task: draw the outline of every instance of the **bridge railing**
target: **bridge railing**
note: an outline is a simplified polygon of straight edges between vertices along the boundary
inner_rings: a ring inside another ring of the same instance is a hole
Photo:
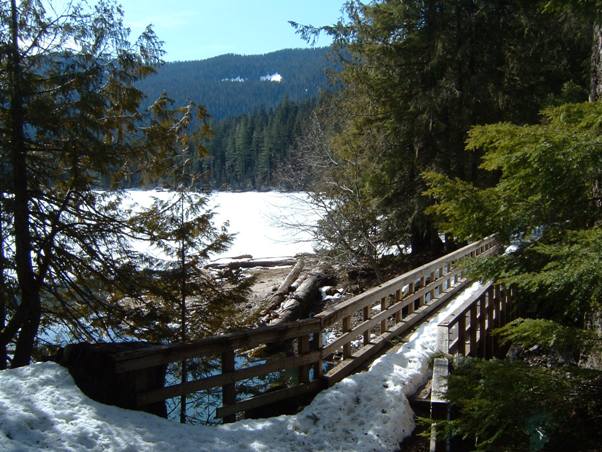
[[[393,338],[408,331],[466,286],[467,281],[458,262],[466,257],[485,256],[496,252],[497,246],[494,237],[489,237],[478,242],[473,243],[431,262],[412,270],[337,305],[316,315],[321,321],[323,330],[335,326],[336,333],[333,341],[321,345],[322,357],[326,358],[342,351],[343,360],[323,376],[329,385],[334,383],[345,377],[364,364],[390,343]]]
[[[463,304],[438,325],[438,350],[446,354],[467,356],[490,357],[497,352],[497,340],[491,333],[494,329],[502,326],[512,319],[512,311],[513,290],[502,285],[495,285],[490,282],[485,284]]]
[[[317,314],[314,318],[273,326],[263,327],[206,338],[193,343],[164,345],[120,353],[114,356],[115,371],[120,374],[201,357],[218,357],[219,365],[217,371],[206,377],[157,389],[141,391],[136,394],[137,405],[141,407],[174,397],[214,388],[221,389],[221,407],[217,409],[216,416],[227,422],[234,421],[238,412],[244,412],[280,401],[312,394],[340,380],[358,368],[364,366],[395,337],[406,333],[465,286],[467,282],[458,263],[463,258],[493,254],[498,249],[494,237],[488,237],[399,276]],[[288,386],[244,399],[242,392],[237,390],[236,382],[261,377],[287,369],[295,374]],[[286,351],[263,357],[251,366],[239,364],[237,358],[259,347],[268,350],[275,344],[286,344]],[[335,363],[325,374],[325,361]]]

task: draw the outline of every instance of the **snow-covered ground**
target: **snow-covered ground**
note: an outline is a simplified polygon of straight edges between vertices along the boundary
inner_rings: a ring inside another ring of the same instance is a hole
[[[353,375],[321,393],[299,414],[259,420],[245,420],[230,424],[213,427],[181,425],[149,414],[121,409],[94,402],[81,393],[66,370],[53,363],[41,363],[18,369],[0,372],[0,451],[30,451],[44,449],[67,451],[213,451],[380,451],[395,450],[403,439],[411,434],[414,427],[413,415],[407,397],[415,392],[428,378],[428,361],[436,350],[437,324],[479,288],[475,283],[429,321],[419,327],[398,351],[385,354],[376,360],[367,371]]]
[[[208,206],[215,211],[215,225],[220,226],[225,223],[229,223],[228,230],[235,235],[233,244],[224,254],[215,258],[250,254],[255,258],[293,256],[299,253],[313,253],[313,243],[311,234],[292,225],[315,225],[318,218],[307,202],[303,193],[257,192],[215,192],[210,195]],[[131,208],[149,207],[155,198],[166,200],[172,195],[168,191],[148,190],[129,190],[124,204]],[[140,249],[146,249],[147,244],[140,244]]]

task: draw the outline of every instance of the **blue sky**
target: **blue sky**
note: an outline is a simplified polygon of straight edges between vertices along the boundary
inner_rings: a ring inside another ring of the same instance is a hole
[[[340,16],[340,9],[345,0],[145,0],[120,0],[125,12],[126,23],[136,36],[148,24],[153,24],[155,31],[164,43],[165,61],[202,59],[227,53],[248,54],[259,54],[286,48],[308,47],[297,35],[287,21],[292,20],[303,24],[322,25],[332,25]],[[317,45],[328,45],[331,40],[321,39]]]

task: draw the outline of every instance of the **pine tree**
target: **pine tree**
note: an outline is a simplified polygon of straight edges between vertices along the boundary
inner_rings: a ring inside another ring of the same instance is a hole
[[[177,109],[171,107],[172,101],[163,95],[151,108],[152,116],[151,126],[155,137],[162,135],[155,153],[163,159],[148,176],[161,176],[164,186],[173,190],[166,199],[156,199],[153,205],[131,219],[147,237],[150,246],[158,249],[166,256],[161,259],[148,259],[149,268],[142,271],[141,290],[135,313],[127,318],[130,324],[129,335],[151,341],[186,343],[237,326],[236,313],[237,305],[245,300],[251,280],[242,278],[238,273],[218,276],[203,268],[211,256],[227,250],[232,239],[225,227],[217,228],[213,223],[214,212],[207,207],[207,197],[192,191],[197,184],[192,155],[207,156],[205,145],[211,133],[208,123],[208,116],[204,108],[198,108],[195,115],[193,104]],[[184,359],[174,371],[182,384],[188,381],[189,374],[203,371],[210,364],[194,365]],[[180,422],[185,423],[189,418],[187,396],[182,395],[179,402]],[[128,304],[132,300],[122,300]]]
[[[572,80],[577,87],[585,84],[580,68],[590,48],[585,35],[591,31],[588,22],[543,15],[535,3],[516,2],[415,1],[347,2],[347,20],[327,29],[343,47],[344,68],[341,77],[344,84],[343,101],[341,108],[348,121],[333,142],[333,147],[341,162],[361,165],[361,175],[349,170],[347,186],[358,186],[356,199],[360,197],[377,212],[372,228],[380,232],[376,236],[384,247],[411,245],[413,253],[441,251],[438,232],[425,210],[431,201],[422,195],[425,187],[420,175],[425,169],[436,169],[450,175],[484,183],[487,175],[478,170],[479,153],[465,154],[463,150],[467,132],[471,125],[502,120],[521,122],[536,122],[540,106],[561,91],[563,84]]]
[[[166,120],[153,122],[149,112],[139,110],[143,94],[135,87],[138,81],[153,72],[153,66],[160,63],[161,48],[151,28],[147,29],[133,44],[128,41],[129,32],[123,25],[121,8],[111,2],[101,1],[92,6],[69,4],[64,11],[55,12],[49,3],[36,0],[0,3],[0,27],[1,53],[0,88],[6,100],[0,107],[0,148],[2,179],[0,254],[2,285],[0,319],[0,348],[4,366],[8,358],[13,368],[30,363],[40,327],[58,323],[66,326],[73,336],[81,339],[98,340],[104,334],[113,339],[124,329],[129,307],[117,300],[140,297],[139,272],[142,257],[132,249],[130,239],[145,234],[120,205],[120,191],[102,192],[94,190],[110,178],[119,184],[125,179],[143,179],[142,170],[160,172],[174,147],[167,144],[181,125],[180,120],[190,121],[195,112],[187,108],[177,119],[169,112],[164,98],[154,104],[153,118],[162,117]]]

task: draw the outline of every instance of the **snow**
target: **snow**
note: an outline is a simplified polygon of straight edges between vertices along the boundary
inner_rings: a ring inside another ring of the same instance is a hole
[[[221,79],[222,82],[235,82],[242,83],[246,81],[247,79],[240,77],[242,76],[236,76],[238,77],[226,78]]]
[[[278,83],[282,82],[283,78],[282,75],[277,72],[276,72],[272,74],[268,74],[260,77],[260,81],[266,81]]]
[[[273,192],[214,192],[209,195],[208,207],[215,211],[215,225],[219,226],[228,223],[228,231],[236,235],[232,244],[225,253],[213,257],[216,259],[251,254],[254,258],[273,257],[287,257],[302,253],[311,253],[315,250],[311,234],[306,228],[300,229],[294,225],[316,225],[318,218],[317,213],[312,210],[304,194]],[[172,196],[172,192],[161,190],[128,190],[123,205],[134,210],[151,207],[154,198],[165,200]],[[140,243],[133,245],[140,251],[149,251],[147,243]],[[163,257],[160,252],[152,252],[157,257]]]
[[[318,450],[367,451],[395,450],[401,441],[414,430],[414,419],[407,397],[414,393],[428,378],[428,361],[436,350],[437,324],[480,288],[479,284],[473,284],[428,322],[421,325],[397,351],[384,354],[371,365],[368,371],[352,375],[316,396],[312,403],[298,414],[258,420],[245,420],[215,427],[182,425],[145,413],[126,410],[94,402],[81,393],[66,370],[53,363],[41,363],[22,368],[0,372],[0,451],[30,451],[44,449],[67,451],[142,451],[177,450],[181,452],[192,451],[295,451]]]

